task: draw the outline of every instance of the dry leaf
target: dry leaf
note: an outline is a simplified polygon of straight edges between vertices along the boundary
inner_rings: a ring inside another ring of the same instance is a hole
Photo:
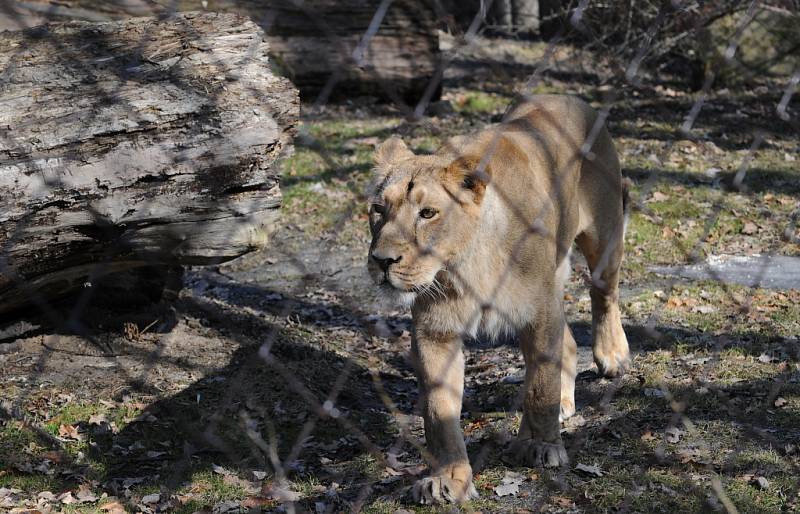
[[[71,492],[70,493],[69,491],[62,494],[57,498],[60,503],[67,505],[73,504],[78,502],[78,500],[73,496]]]
[[[526,479],[523,475],[519,473],[508,471],[507,470],[500,484],[492,489],[498,497],[511,496],[516,496],[519,492],[519,485]]]
[[[90,486],[86,484],[81,484],[75,497],[82,503],[87,502],[93,502],[97,501],[98,497],[92,492]]]
[[[677,308],[683,305],[684,301],[680,298],[675,296],[671,296],[668,300],[667,303],[667,307],[672,308]]]
[[[751,235],[757,233],[758,229],[757,225],[752,222],[746,222],[740,232],[746,235]]]
[[[500,497],[509,496],[516,496],[519,492],[519,483],[513,482],[506,484],[501,484],[493,488],[496,495]]]
[[[108,423],[108,420],[105,414],[96,414],[90,416],[88,422],[89,425],[102,425],[100,424]]]
[[[676,427],[668,427],[665,431],[665,438],[667,442],[671,443],[675,443],[679,442],[683,434],[683,431]]]
[[[710,464],[710,453],[707,449],[691,448],[682,448],[676,452],[682,463],[686,464],[693,462],[699,464]]]
[[[787,400],[786,399],[782,397],[777,397],[779,398],[776,398],[773,404],[775,408],[780,408],[786,405],[787,404]]]
[[[262,495],[267,498],[277,500],[283,502],[295,502],[301,499],[303,494],[290,490],[289,485],[291,484],[283,484],[276,482],[266,484],[262,489]]]
[[[570,499],[562,496],[552,496],[552,502],[556,505],[562,508],[570,508],[574,506],[574,502]]]
[[[105,503],[99,506],[99,510],[106,512],[109,514],[126,514],[126,511],[124,507],[120,502],[116,501]]]
[[[275,500],[267,498],[259,497],[249,497],[245,499],[241,502],[241,506],[246,509],[251,509],[253,510],[272,505],[275,503]]]
[[[77,440],[80,439],[80,435],[76,426],[72,425],[62,424],[58,428],[59,436],[65,439],[73,439]]]
[[[398,471],[391,467],[388,466],[384,468],[384,475],[391,476],[402,476],[404,473],[402,471]]]
[[[234,473],[232,471],[228,470],[223,467],[212,463],[212,471],[217,474],[225,475],[229,475]]]
[[[19,494],[23,492],[22,489],[14,488],[0,487],[0,498],[4,498],[9,497],[13,495]]]
[[[769,363],[774,362],[780,360],[776,358],[765,353],[761,353],[758,358],[757,360],[762,363]]]
[[[595,465],[587,465],[578,463],[575,468],[576,470],[584,472],[584,473],[598,477],[602,477],[603,473],[599,466]]]
[[[61,452],[53,450],[54,451],[48,451],[41,454],[41,457],[54,463],[60,463],[64,461],[64,456]]]
[[[666,200],[670,197],[662,192],[656,191],[651,195],[651,197],[650,201],[664,201]]]
[[[144,496],[140,501],[144,504],[157,504],[160,500],[160,494],[158,493],[155,493]]]

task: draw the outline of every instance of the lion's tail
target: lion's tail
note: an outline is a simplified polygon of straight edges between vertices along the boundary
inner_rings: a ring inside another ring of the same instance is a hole
[[[630,206],[630,190],[633,185],[633,183],[631,179],[624,177],[622,179],[622,199],[623,213],[627,216],[629,212]]]
[[[633,185],[633,181],[626,177],[622,177],[622,196],[623,218],[623,237],[626,232],[627,226],[629,221],[631,205],[630,190]]]

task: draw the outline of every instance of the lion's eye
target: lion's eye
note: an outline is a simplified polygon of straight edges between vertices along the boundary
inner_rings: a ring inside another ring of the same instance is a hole
[[[419,213],[420,217],[424,218],[425,219],[430,219],[434,217],[437,213],[436,209],[430,208],[423,208]]]
[[[384,205],[380,204],[372,204],[372,208],[374,212],[382,216],[384,216],[386,212],[386,209]]]

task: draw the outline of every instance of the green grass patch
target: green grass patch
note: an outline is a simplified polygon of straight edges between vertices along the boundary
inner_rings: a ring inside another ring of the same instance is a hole
[[[235,479],[226,479],[225,475],[218,474],[208,470],[198,470],[193,473],[188,481],[175,492],[175,496],[182,499],[182,504],[169,512],[175,512],[179,514],[191,514],[197,512],[209,512],[217,505],[224,502],[239,502],[251,495]],[[153,493],[159,493],[159,488],[151,487],[136,488],[136,495],[141,496]],[[280,505],[276,500],[274,506]]]
[[[479,91],[468,91],[455,97],[454,108],[459,114],[476,115],[482,115],[499,113],[505,110],[511,102],[508,97],[496,94]]]
[[[30,495],[36,495],[43,491],[49,491],[57,493],[65,487],[65,483],[58,478],[42,474],[30,474],[7,470],[5,474],[0,475],[0,487],[19,489]]]
[[[44,428],[53,435],[58,435],[60,425],[73,425],[80,422],[87,422],[92,415],[102,414],[106,412],[107,408],[97,403],[85,402],[80,402],[76,403],[67,403],[50,419],[44,424]]]

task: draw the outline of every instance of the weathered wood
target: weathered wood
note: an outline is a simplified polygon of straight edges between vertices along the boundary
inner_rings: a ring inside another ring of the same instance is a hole
[[[320,94],[326,94],[325,88],[329,85],[331,98],[352,97],[361,94],[373,95],[414,104],[418,102],[433,79],[438,61],[438,40],[435,14],[430,2],[418,0],[397,0],[389,2],[385,14],[381,14],[381,0],[313,0],[305,2],[294,2],[290,0],[270,0],[258,3],[271,9],[271,25],[268,30],[272,51],[303,95],[313,99]],[[373,20],[379,21],[373,34],[368,31]],[[252,2],[238,2],[243,7]]]
[[[271,74],[263,32],[257,25],[238,15],[188,13],[164,19],[136,18],[110,23],[71,22],[0,34],[0,155],[0,313],[30,300],[53,297],[101,275],[138,266],[215,263],[235,258],[264,245],[281,201],[276,160],[291,149],[291,139],[300,110],[297,92],[288,80]]]
[[[434,78],[439,56],[437,26],[442,25],[447,14],[436,11],[437,2],[425,0],[304,0],[216,0],[206,3],[208,9],[221,12],[233,12],[248,16],[265,30],[279,71],[291,79],[306,99],[313,101],[321,94],[332,100],[348,99],[360,95],[374,96],[382,99],[414,105],[421,99]],[[176,0],[159,4],[137,0],[71,0],[68,6],[56,5],[46,0],[28,0],[16,6],[16,16],[7,21],[12,24],[22,15],[61,19],[70,17],[89,19],[126,17],[149,9],[155,15],[169,14],[174,9],[179,11],[204,9],[202,0]],[[373,20],[379,22],[374,32],[368,31]],[[433,100],[439,97],[439,89],[434,88]]]
[[[484,25],[483,30],[492,35],[500,35],[527,38],[541,35],[541,29],[546,26],[557,13],[571,5],[565,0],[495,0],[488,2],[481,0],[439,0],[440,9],[448,14],[452,22],[451,33],[466,32],[477,17],[483,16]]]

